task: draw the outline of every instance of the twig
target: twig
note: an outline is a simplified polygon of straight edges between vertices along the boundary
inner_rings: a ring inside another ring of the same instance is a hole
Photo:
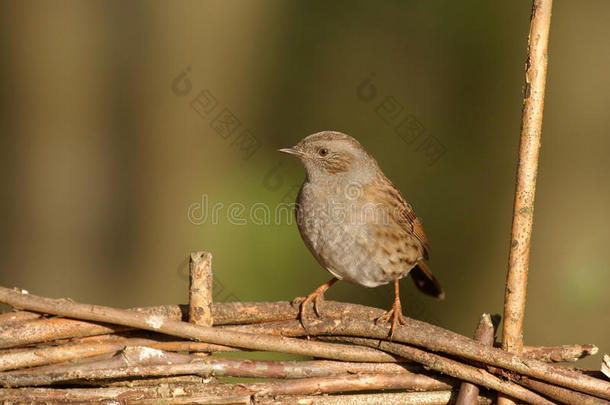
[[[171,341],[171,336],[149,331],[136,331],[131,328],[129,332],[123,332],[122,335],[102,335],[79,338],[68,340],[53,341],[52,344],[81,343],[90,343],[97,342],[101,344],[120,342],[126,346],[132,346],[137,345],[169,351],[210,352],[248,351],[251,349],[243,348],[238,348],[222,345],[187,340],[183,341]],[[364,347],[351,346],[348,348],[352,359],[348,361],[375,362],[395,362],[400,360],[393,356],[381,351]],[[35,348],[27,349],[21,348],[19,349],[9,349],[3,353],[23,352],[29,350],[35,351],[39,348]],[[274,331],[269,330],[267,334],[274,334]],[[68,322],[76,322],[70,319],[64,319]],[[300,342],[307,347],[308,342]],[[303,331],[300,335],[305,335]]]
[[[440,405],[453,404],[457,393],[449,391],[437,391],[434,392],[394,393],[337,395],[312,397],[313,396],[302,397],[298,396],[282,397],[255,399],[254,403],[262,405],[291,405],[296,404],[319,405],[416,405]],[[489,397],[480,396],[477,400],[476,405],[490,405],[492,401]]]
[[[597,354],[599,349],[594,345],[587,344],[583,345],[567,345],[552,347],[545,346],[537,347],[527,346],[523,348],[523,356],[529,358],[547,362],[574,362],[580,359],[588,356]]]
[[[22,388],[0,389],[0,399],[4,402],[29,403],[63,403],[67,402],[88,403],[96,403],[110,401],[117,404],[117,398],[123,403],[145,403],[150,404],[154,403],[165,404],[171,401],[175,403],[198,403],[185,401],[187,399],[206,398],[208,404],[251,404],[251,392],[241,387],[230,384],[211,384],[207,385],[162,385],[151,387],[74,388],[64,389],[42,388]]]
[[[240,350],[226,346],[190,341],[160,341],[149,338],[132,337],[112,335],[102,335],[100,336],[76,339],[69,343],[57,346],[25,349],[0,353],[0,370],[6,370],[37,366],[71,360],[72,362],[79,359],[91,357],[103,353],[113,353],[119,351],[128,346],[144,346],[165,351],[184,352],[202,352],[207,353],[212,352],[235,351]],[[286,328],[279,328],[283,323],[266,323],[257,329],[258,333],[288,333]],[[298,322],[292,322],[294,335],[304,335],[304,330]],[[254,325],[246,325],[242,326],[230,326],[229,328],[240,330],[252,327]],[[547,350],[555,348],[543,348],[545,353],[555,353]],[[363,361],[369,360],[368,353],[363,357]],[[135,336],[139,335],[132,332],[130,335]],[[262,326],[267,325],[267,330]],[[56,368],[53,372],[59,372]],[[166,337],[164,334],[159,337]]]
[[[594,345],[590,344],[578,344],[574,345],[550,346],[524,346],[522,357],[529,359],[552,363],[559,362],[574,362],[587,356],[594,355],[598,352],[598,348]],[[287,336],[294,337],[307,336],[308,334],[299,321],[277,321],[273,322],[266,322],[238,325],[230,325],[218,326],[222,329],[238,331],[247,333],[268,334],[279,336]],[[325,311],[323,315],[333,318],[336,312],[330,311]],[[331,306],[342,305],[338,303],[330,302]],[[348,316],[352,317],[357,316],[351,312]],[[325,301],[325,305],[330,304]],[[259,303],[263,305],[267,303]]]
[[[552,0],[534,0],[533,3],[529,36],[525,78],[526,82],[519,151],[519,159],[514,204],[508,272],[505,296],[502,348],[510,352],[521,353],[523,344],[522,337],[522,328],[524,316],[530,245],[533,222],[534,204],[543,112],[547,62],[547,49],[551,16]],[[513,405],[513,401],[499,397],[499,405]]]
[[[5,302],[12,306],[42,312],[103,322],[111,322],[129,326],[212,343],[258,350],[275,351],[348,361],[358,361],[361,351],[356,351],[354,347],[311,341],[305,342],[297,339],[274,336],[250,334],[199,326],[151,315],[96,305],[83,304],[63,299],[51,299],[17,292],[0,286],[0,302]],[[455,333],[415,320],[409,319],[407,325],[397,328],[394,335],[395,341],[411,344],[504,368],[526,375],[605,398],[610,399],[610,383],[563,368],[534,360],[529,360],[502,350],[488,347]],[[364,336],[375,338],[387,338],[390,327],[377,325],[373,322],[347,318],[340,320],[336,319],[313,321],[308,324],[308,329],[312,334]],[[381,355],[378,351],[370,355]]]
[[[539,381],[527,377],[523,377],[516,380],[519,384],[539,392],[548,397],[565,404],[582,405],[606,405],[610,404],[608,401],[564,388]]]
[[[97,356],[104,353],[114,353],[130,346],[144,346],[149,348],[175,352],[200,352],[204,353],[234,351],[239,350],[230,347],[190,341],[159,341],[150,339],[133,337],[131,338],[113,335],[103,335],[98,337],[80,339],[74,342],[48,347],[42,347],[13,350],[0,353],[0,371],[45,365],[68,361],[72,361]]]
[[[219,303],[213,304],[213,309],[214,325],[220,325],[251,324],[256,323],[281,321],[298,319],[300,306],[303,298],[298,298],[291,302],[282,301],[278,302],[239,302]],[[324,317],[342,319],[348,317],[357,317],[363,319],[373,320],[379,317],[384,311],[379,309],[357,304],[348,304],[332,301],[324,301],[323,306]]]
[[[385,351],[401,356],[408,360],[415,361],[432,370],[437,371],[452,376],[456,378],[486,387],[522,400],[532,404],[537,404],[547,405],[554,404],[541,396],[509,381],[504,381],[497,377],[481,369],[441,356],[412,347],[395,343],[383,341],[375,339],[354,337],[339,337],[333,336],[333,340],[344,341],[366,346],[379,348]]]
[[[11,311],[13,312],[8,312],[0,314],[0,327],[2,327],[13,324],[29,320],[37,319],[41,317],[41,315],[37,313],[25,311]]]
[[[60,318],[56,318],[46,319],[42,318],[21,322],[13,326],[8,326],[0,328],[0,348],[7,348],[37,343],[45,342],[58,339],[105,334],[122,331],[128,328],[118,325],[105,325],[75,320],[68,320]]]
[[[12,353],[0,354],[0,371],[36,366],[95,356],[103,353],[114,352],[124,349],[124,344],[106,342],[102,343],[84,343],[31,349]]]
[[[91,387],[97,385],[101,387],[122,387],[155,386],[171,384],[176,385],[205,384],[209,383],[214,380],[213,377],[201,377],[194,375],[178,375],[180,376],[158,377],[146,377],[135,379],[108,380],[104,381],[89,382],[83,382],[83,386],[87,386]]]
[[[452,385],[421,375],[406,373],[392,373],[388,374],[380,373],[363,373],[355,375],[340,374],[336,376],[326,377],[302,377],[289,380],[271,382],[261,388],[261,395],[300,394],[311,394],[325,392],[350,391],[384,389],[400,389],[421,391],[451,389]],[[37,375],[33,376],[21,375],[16,378],[3,376],[2,380],[12,379],[11,383],[5,386],[26,386],[49,385],[53,383],[64,382],[76,383],[80,380],[103,380],[123,378],[136,378],[175,375],[183,375],[196,374],[202,376],[213,376],[277,378],[278,373],[235,369],[218,370],[214,372],[215,364],[207,365],[203,362],[188,364],[179,364],[108,369],[95,369],[77,373],[71,372],[54,375]]]
[[[56,318],[38,318],[30,320],[26,320],[13,325],[0,326],[0,348],[7,348],[57,340],[67,338],[82,337],[115,333],[129,330],[132,328],[121,325],[102,324],[55,317]],[[129,310],[137,313],[141,313],[159,316],[178,320],[183,319],[183,314],[180,306],[174,305],[170,306],[160,306],[141,308],[134,308]]]
[[[255,350],[274,351],[348,361],[360,361],[362,354],[362,349],[344,345],[337,345],[315,341],[305,342],[295,339],[273,336],[257,335],[221,330],[216,328],[199,326],[162,317],[158,315],[150,315],[140,312],[118,309],[104,306],[79,303],[71,300],[46,298],[29,294],[23,294],[4,287],[0,287],[0,301],[15,307],[34,309],[38,312],[43,312],[70,317],[102,322],[110,322],[126,326],[159,332],[190,339],[198,340],[210,343],[241,347]],[[375,351],[370,351],[371,358],[375,358],[380,362],[387,362],[391,356]]]
[[[475,340],[485,345],[492,346],[494,342],[495,331],[490,314],[484,313],[481,317],[480,321],[474,335]],[[467,382],[463,382],[460,387],[459,394],[455,405],[475,405],[479,394],[479,388],[474,384]]]
[[[145,346],[162,350],[179,352],[182,351],[206,353],[219,352],[231,352],[242,351],[238,349],[227,346],[198,342],[186,341],[170,341],[166,342],[152,342],[145,345]]]
[[[59,340],[70,338],[86,337],[128,331],[134,329],[129,327],[116,325],[103,325],[78,320],[54,317],[41,319],[23,322],[18,325],[13,325],[9,328],[0,325],[0,348],[14,347]],[[216,303],[212,306],[214,325],[243,324],[289,320],[297,319],[299,308],[299,301],[292,302],[244,302]],[[372,320],[379,316],[380,310],[355,304],[346,305],[329,301],[325,305],[325,315],[330,317],[341,318],[352,314]],[[185,320],[188,313],[188,306],[182,305],[166,305],[149,307],[129,309],[133,311],[154,314],[167,318],[177,320]],[[10,314],[34,314],[26,311],[17,311]]]
[[[109,352],[94,356],[76,359],[71,361],[59,363],[55,363],[29,368],[16,369],[2,372],[9,375],[27,375],[31,373],[41,373],[65,372],[72,367],[81,369],[95,367],[99,364],[101,364],[105,361],[110,361],[115,358],[118,352]]]
[[[412,364],[380,363],[358,363],[327,361],[275,361],[228,359],[217,358],[195,359],[191,356],[174,354],[157,350],[152,351],[142,347],[131,347],[120,355],[93,363],[89,362],[80,366],[72,364],[56,367],[51,370],[47,368],[37,369],[30,369],[25,372],[0,374],[0,384],[7,387],[38,386],[65,382],[76,383],[83,380],[89,383],[99,380],[126,378],[141,378],[185,375],[237,377],[250,378],[293,378],[346,376],[356,374],[400,374],[409,375],[403,381],[409,381],[408,385],[410,389],[427,390],[437,390],[450,389],[457,385],[457,381],[449,378],[420,374],[424,370]]]
[[[120,354],[108,359],[103,359],[78,365],[70,364],[58,365],[54,367],[44,367],[10,372],[0,373],[0,385],[7,387],[32,386],[48,385],[59,382],[75,381],[81,379],[99,379],[132,376],[127,373],[123,376],[114,377],[115,374],[121,374],[116,370],[128,369],[132,370],[134,376],[143,375],[139,370],[154,366],[170,364],[175,365],[185,364],[197,359],[193,356],[136,346],[125,348]],[[149,376],[170,375],[174,374],[160,374],[156,373]],[[173,373],[177,374],[189,374],[187,373]]]
[[[6,314],[6,325],[0,324],[0,348],[6,348],[71,338],[84,337],[108,334],[132,330],[133,328],[117,325],[102,325],[95,323],[63,318],[41,318],[40,314],[27,311],[15,311]],[[212,306],[212,316],[216,325],[237,324],[278,321],[298,318],[298,302],[293,303],[285,302],[269,302],[265,303],[251,302],[233,302],[229,303],[217,303]],[[186,320],[189,308],[184,305],[163,305],[140,308],[131,308],[132,311],[154,314],[167,318],[177,320]],[[340,307],[332,313],[336,317],[341,317],[346,307]],[[364,310],[372,308],[361,306],[355,306]],[[17,321],[18,325],[12,324]]]
[[[296,323],[292,323],[297,327],[289,331],[287,320],[297,319],[299,301],[292,302],[245,302],[215,303],[212,307],[215,325],[227,325],[244,324],[244,326],[231,326],[230,329],[246,332],[293,336],[305,336],[306,332]],[[55,317],[48,319],[40,319],[30,322],[24,322],[18,326],[14,325],[9,328],[0,326],[0,347],[14,347],[45,342],[55,344],[65,343],[66,339],[86,338],[92,336],[114,336],[102,334],[118,330],[120,334],[155,335],[147,331],[128,332],[134,328],[114,325],[101,326],[95,323]],[[556,361],[573,361],[584,356],[596,353],[597,349],[594,345],[569,345],[557,347],[524,347],[524,358],[546,361],[550,358]],[[384,311],[359,305],[324,301],[324,316],[337,319],[353,317],[374,320]],[[171,319],[180,320],[188,309],[185,305],[166,305],[164,306],[150,307],[133,309],[134,311],[158,314]],[[212,345],[207,346],[214,351],[240,350],[226,346]],[[200,348],[193,348],[192,351],[208,351],[204,343],[196,343]],[[13,313],[33,314],[32,312],[18,311]],[[158,347],[165,350],[175,350],[165,347]],[[374,361],[363,359],[359,361]]]
[[[501,350],[485,346],[459,335],[409,318],[406,326],[397,328],[393,338],[394,341],[411,344],[421,347],[500,367],[574,389],[590,393],[605,398],[610,398],[610,383],[578,373],[572,370],[511,354]],[[386,339],[388,332],[388,328],[379,326],[371,322],[354,319],[336,320],[323,319],[307,323],[307,332],[311,335],[323,335],[367,337],[379,339]],[[298,321],[291,321],[287,331],[293,332],[302,327]],[[411,358],[406,359],[417,361]]]
[[[292,395],[315,394],[335,392],[343,392],[382,389],[398,389],[417,390],[418,386],[412,386],[411,376],[403,374],[364,374],[360,375],[319,378],[305,378],[293,380],[276,381],[265,383],[255,383],[243,384],[247,387],[255,391],[257,396]]]
[[[239,349],[227,346],[198,342],[187,340],[172,340],[171,336],[156,333],[148,331],[135,331],[125,332],[127,333],[107,335],[101,335],[82,338],[76,338],[63,342],[54,341],[53,344],[99,343],[121,343],[127,346],[144,346],[161,350],[181,352],[181,351],[210,353],[215,352],[232,352],[243,351]]]
[[[190,254],[189,268],[190,272],[189,301],[189,321],[198,325],[205,326],[212,326],[212,315],[211,311],[212,299],[212,289],[213,283],[211,263],[212,257],[211,253],[207,252],[195,252]]]
[[[258,393],[263,390],[267,383],[243,384],[217,384],[198,384],[182,385],[171,384],[152,387],[139,387],[135,388],[125,387],[97,388],[82,389],[78,388],[64,389],[41,388],[35,389],[0,389],[0,399],[9,402],[27,403],[36,402],[56,403],[69,401],[90,403],[95,402],[120,400],[132,404],[166,404],[170,402],[175,403],[238,404],[291,405],[297,403],[305,403],[309,405],[374,405],[396,405],[400,404],[441,405],[452,403],[456,393],[448,391],[409,393],[361,394],[352,395],[291,397],[287,398],[280,396],[264,396]],[[480,397],[479,404],[491,404],[490,398]]]

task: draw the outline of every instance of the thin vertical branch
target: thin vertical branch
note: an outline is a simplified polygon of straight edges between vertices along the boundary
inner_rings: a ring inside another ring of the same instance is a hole
[[[543,112],[547,64],[547,49],[551,16],[552,0],[534,0],[533,2],[527,52],[525,94],[522,120],[517,177],[509,258],[509,265],[505,296],[502,348],[512,352],[521,353],[523,345],[522,336],[531,235],[533,222],[534,202]],[[499,405],[507,405],[513,402],[505,398],[499,398]]]
[[[189,269],[190,274],[189,301],[189,321],[200,326],[212,326],[212,289],[213,281],[211,265],[212,255],[208,252],[195,252],[190,254]]]
[[[608,354],[604,354],[601,367],[601,371],[604,375],[610,379],[610,357]]]
[[[490,314],[484,313],[481,317],[480,321],[474,335],[474,339],[479,342],[488,346],[493,346],[495,333],[494,325],[493,325]],[[469,382],[462,382],[460,388],[459,394],[455,405],[472,405],[476,404],[479,396],[479,387]]]

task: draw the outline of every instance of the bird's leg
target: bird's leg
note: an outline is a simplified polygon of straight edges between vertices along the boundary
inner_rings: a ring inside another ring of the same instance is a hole
[[[318,287],[315,291],[308,295],[305,299],[301,304],[300,309],[300,314],[299,314],[301,321],[303,318],[305,307],[310,301],[314,301],[313,307],[315,312],[317,316],[320,316],[319,306],[320,304],[320,300],[322,300],[326,291],[338,280],[335,276],[332,279]]]
[[[395,295],[395,299],[392,308],[384,314],[378,318],[377,318],[376,322],[387,322],[391,320],[391,326],[389,338],[391,341],[396,328],[398,324],[402,325],[406,324],[406,320],[402,314],[402,310],[399,292],[399,280],[395,278],[394,283]]]

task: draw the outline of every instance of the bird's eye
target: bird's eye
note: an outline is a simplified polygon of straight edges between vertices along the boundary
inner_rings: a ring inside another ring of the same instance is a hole
[[[320,156],[324,157],[325,156],[328,154],[328,150],[325,148],[320,148],[318,152]]]

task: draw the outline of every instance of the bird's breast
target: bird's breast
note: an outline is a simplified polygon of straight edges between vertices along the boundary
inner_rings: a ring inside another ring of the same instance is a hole
[[[385,248],[379,239],[379,229],[392,225],[384,223],[384,217],[377,217],[372,207],[363,205],[361,198],[352,198],[341,192],[331,192],[328,187],[321,187],[305,182],[298,195],[296,213],[298,228],[305,243],[319,263],[335,276],[341,279],[369,287],[375,287],[407,274],[410,268],[403,263],[390,263],[391,257],[384,253]]]

